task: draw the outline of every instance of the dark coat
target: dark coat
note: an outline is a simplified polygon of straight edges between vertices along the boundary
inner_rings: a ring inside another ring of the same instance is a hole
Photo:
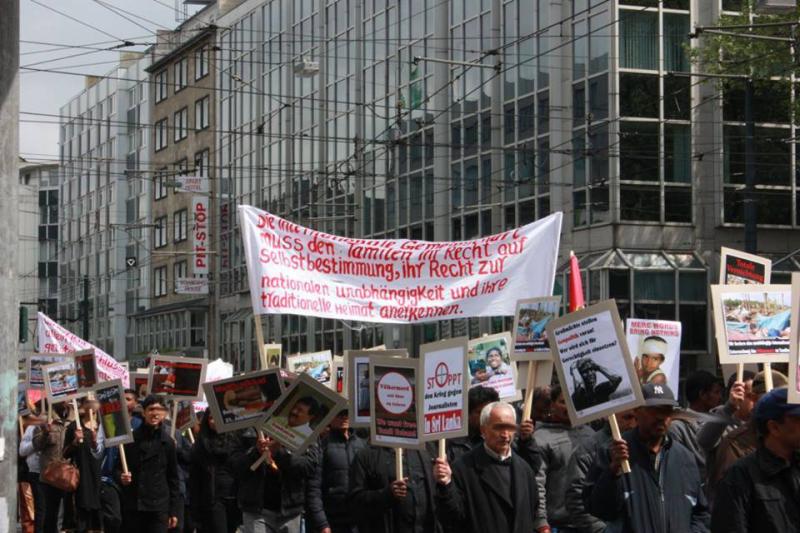
[[[625,503],[625,481],[622,476],[617,477],[610,471],[610,459],[608,451],[598,454],[587,476],[583,494],[586,507],[593,515],[607,522],[624,521],[624,532],[639,533],[708,532],[709,513],[696,462],[692,453],[679,443],[667,437],[662,446],[662,455],[658,473],[654,470],[650,452],[639,439],[638,431],[634,429],[623,434],[629,448],[631,473],[625,476],[629,484],[632,516],[628,514]]]
[[[490,457],[483,446],[479,446],[464,456],[452,466],[452,482],[446,486],[437,485],[437,502],[440,521],[454,531],[480,533],[533,533],[538,499],[538,493],[534,473],[528,464],[519,455],[512,453],[510,465],[513,501],[508,500],[505,491],[498,490],[499,478],[491,467],[495,460]]]
[[[66,429],[65,437],[64,456],[73,461],[80,473],[80,482],[75,493],[75,503],[78,508],[90,510],[97,510],[101,509],[99,496],[100,488],[100,459],[93,454],[93,448],[88,430],[84,431],[84,442],[73,446],[77,424],[73,421]]]
[[[163,427],[153,430],[150,426],[143,424],[133,432],[134,442],[124,446],[128,467],[132,476],[132,483],[127,486],[122,485],[123,501],[132,506],[132,510],[150,512],[166,512],[170,516],[178,516],[182,503],[180,495],[180,485],[175,444]],[[116,479],[119,484],[119,469],[116,473]]]
[[[367,448],[367,442],[353,433],[346,440],[341,432],[332,431],[320,441],[321,457],[307,486],[306,517],[312,531],[318,531],[325,527],[347,527],[355,524],[347,499],[349,487],[349,470],[358,452]]]
[[[793,463],[789,464],[766,449],[763,445],[759,445],[756,452],[739,460],[731,467],[718,485],[711,525],[711,529],[714,533],[761,532],[791,533],[800,531],[800,457],[796,455]]]
[[[216,434],[204,428],[199,434],[191,452],[188,481],[189,500],[193,515],[199,519],[205,519],[215,503],[227,499],[235,499],[237,494],[235,482],[236,476],[232,456],[239,446],[238,433],[233,432]]]

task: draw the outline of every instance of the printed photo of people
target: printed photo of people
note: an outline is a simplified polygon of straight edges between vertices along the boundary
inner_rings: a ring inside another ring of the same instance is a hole
[[[721,262],[720,283],[728,285],[768,284],[770,282],[771,266],[771,260],[736,250],[723,247],[721,250]]]
[[[71,358],[65,354],[41,354],[36,353],[28,355],[27,366],[28,385],[31,390],[44,390],[44,386],[43,367],[49,364],[71,360]]]
[[[97,385],[93,391],[98,404],[98,410],[104,434],[106,447],[129,443],[133,440],[124,392],[121,381],[116,380]]]
[[[265,349],[267,361],[267,368],[280,368],[281,366],[282,344],[266,344]]]
[[[633,357],[634,367],[640,384],[644,385],[650,383],[662,385],[666,384],[677,391],[678,387],[681,336],[682,332],[682,324],[678,321],[671,321],[630,318],[625,321],[628,349]]]
[[[759,356],[789,352],[791,305],[791,292],[788,286],[773,285],[755,286],[750,285],[751,289],[746,290],[742,287],[730,289],[725,286],[715,286],[711,289],[718,293],[719,306],[716,306],[718,331],[720,323],[724,320],[724,336],[728,356],[752,355]],[[778,290],[784,286],[787,290]]]
[[[559,315],[560,297],[551,297],[549,298],[538,298],[518,301],[515,322],[513,355],[518,359],[525,359],[526,355],[538,352],[544,353],[546,358],[550,357],[549,345],[547,339],[546,325]]]
[[[66,400],[76,396],[78,392],[78,379],[74,363],[71,359],[66,361],[50,364],[43,367],[43,373],[45,384],[45,389],[49,399],[55,402]]]
[[[136,392],[137,398],[143,398],[147,396],[148,392],[148,373],[146,372],[137,371],[130,374],[130,376],[132,387]]]
[[[605,404],[617,397],[630,395],[630,389],[619,390],[622,382],[624,369],[620,371],[613,371],[606,367],[602,366],[590,358],[585,357],[572,362],[569,367],[569,371],[572,387],[571,395],[576,411],[582,411],[600,404]]]
[[[369,362],[367,358],[363,358],[365,360],[356,362],[356,373],[355,371],[357,387],[357,415],[360,417],[369,417],[370,410],[369,367]]]
[[[193,360],[189,358],[155,356],[151,361],[151,368],[149,386],[151,394],[161,394],[172,397],[180,397],[197,399],[199,395],[199,388],[202,381],[206,362],[202,360]]]
[[[279,368],[240,375],[232,378],[209,383],[204,383],[203,387],[219,431],[226,432],[253,425],[267,413],[283,392],[282,380]]]
[[[84,351],[75,353],[74,358],[77,374],[79,386],[82,389],[94,387],[98,382],[98,377],[94,349]]]
[[[510,335],[506,333],[471,340],[469,344],[469,351],[468,355],[471,386],[477,386],[490,387],[497,391],[501,399],[516,397],[518,393],[515,382],[516,375],[513,363],[510,358]]]
[[[287,356],[287,370],[297,374],[307,374],[321,383],[328,384],[331,378],[332,354],[331,350],[327,350],[318,352]]]
[[[28,404],[27,389],[27,384],[24,382],[18,382],[17,397],[18,416],[26,416],[31,412],[29,402]]]

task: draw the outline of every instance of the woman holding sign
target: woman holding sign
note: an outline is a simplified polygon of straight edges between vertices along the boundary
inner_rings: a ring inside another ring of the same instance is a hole
[[[99,495],[100,491],[100,460],[104,449],[102,432],[98,432],[97,423],[90,419],[89,408],[93,402],[83,400],[79,421],[72,422],[66,429],[65,440],[64,457],[72,460],[80,472],[80,482],[74,495],[75,519],[76,531],[81,532],[102,529],[101,508]]]
[[[52,405],[53,418],[50,422],[39,427],[33,439],[34,449],[40,452],[40,467],[43,474],[51,463],[62,459],[68,410],[65,403],[57,403]],[[59,533],[58,525],[59,511],[64,495],[63,491],[47,483],[41,478],[45,502],[44,533]]]

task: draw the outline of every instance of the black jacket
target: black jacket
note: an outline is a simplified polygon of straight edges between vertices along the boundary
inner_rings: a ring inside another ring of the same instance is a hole
[[[134,442],[124,446],[127,464],[132,476],[132,484],[122,487],[124,500],[135,507],[131,510],[150,512],[166,512],[171,516],[178,516],[181,504],[180,487],[175,445],[172,439],[164,430],[163,425],[154,430],[147,424],[143,424],[133,432]],[[120,473],[118,469],[116,478],[118,482]]]
[[[316,444],[309,447],[303,454],[297,455],[283,449],[272,456],[280,474],[281,515],[286,516],[295,516],[302,512],[305,501],[306,482],[313,474],[319,459],[319,450]],[[238,449],[233,455],[232,460],[238,483],[237,494],[240,509],[245,512],[258,513],[262,512],[264,501],[264,490],[268,467],[263,461],[255,471],[251,470],[251,465],[260,458],[256,445],[255,431],[248,431],[242,435]]]
[[[663,445],[658,473],[654,469],[651,454],[638,438],[638,433],[635,429],[622,434],[629,447],[631,473],[627,475],[633,516],[629,516],[625,504],[623,476],[617,477],[610,470],[610,460],[608,451],[598,454],[588,474],[584,488],[584,501],[587,509],[595,516],[607,522],[624,520],[623,531],[655,533],[688,532],[698,533],[708,531],[709,514],[696,463],[692,454],[684,447],[667,436]]]
[[[606,524],[589,513],[584,506],[583,491],[588,473],[598,454],[606,453],[612,440],[610,429],[607,425],[595,433],[591,442],[586,446],[582,446],[574,452],[570,458],[566,471],[568,484],[564,501],[566,510],[576,529],[585,533],[600,533],[606,530]]]
[[[516,454],[512,453],[510,465],[513,501],[508,500],[503,490],[498,490],[498,486],[502,483],[491,467],[495,459],[491,458],[483,446],[479,446],[464,456],[452,466],[452,482],[446,486],[437,485],[437,502],[440,521],[454,531],[480,533],[530,533],[534,531],[534,524],[538,500],[538,493],[534,473],[528,464]]]
[[[99,456],[102,452],[102,446],[93,446],[89,437],[89,431],[83,428],[85,437],[83,442],[75,445],[76,422],[72,422],[67,428],[65,435],[64,457],[71,459],[77,467],[80,473],[80,482],[75,493],[75,503],[78,508],[92,510],[99,510],[101,506],[99,494],[100,488],[100,461]],[[97,456],[92,452],[99,452]]]
[[[448,461],[452,466],[462,457],[474,449],[483,445],[483,438],[480,434],[448,439],[446,441],[446,452]],[[515,452],[530,466],[534,473],[538,472],[542,463],[542,451],[534,437],[523,441],[517,436],[512,445]]]
[[[713,532],[727,533],[748,532],[769,532],[791,533],[800,531],[800,456],[796,456],[791,465],[767,450],[763,445],[759,445],[756,452],[739,460],[730,468],[717,487],[714,510],[711,523]]]
[[[236,499],[236,474],[232,460],[232,455],[239,447],[238,433],[232,432],[216,434],[207,429],[201,431],[192,449],[190,462],[188,484],[191,508],[194,516],[200,519],[208,516],[214,503],[227,499]]]
[[[349,487],[349,470],[358,452],[367,448],[367,442],[352,432],[346,440],[342,433],[332,431],[320,441],[320,460],[316,466],[314,475],[308,480],[306,502],[306,519],[309,523],[311,531],[318,531],[325,527],[346,527],[355,525],[353,515],[350,511],[347,499]]]

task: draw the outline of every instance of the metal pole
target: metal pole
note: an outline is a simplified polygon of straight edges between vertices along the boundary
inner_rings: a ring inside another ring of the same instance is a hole
[[[757,254],[757,206],[754,193],[755,179],[754,121],[753,114],[753,81],[749,77],[746,81],[745,100],[745,190],[744,200],[745,252]]]
[[[0,78],[0,212],[12,214],[5,217],[0,240],[0,296],[4,304],[0,313],[0,382],[2,388],[0,407],[0,451],[3,457],[0,461],[0,479],[5,480],[0,486],[0,533],[16,530],[17,484],[10,481],[16,478],[17,468],[18,431],[15,427],[16,416],[17,356],[18,351],[17,336],[19,297],[14,277],[17,267],[18,227],[17,204],[19,140],[18,136],[19,102],[19,0],[0,0]]]

